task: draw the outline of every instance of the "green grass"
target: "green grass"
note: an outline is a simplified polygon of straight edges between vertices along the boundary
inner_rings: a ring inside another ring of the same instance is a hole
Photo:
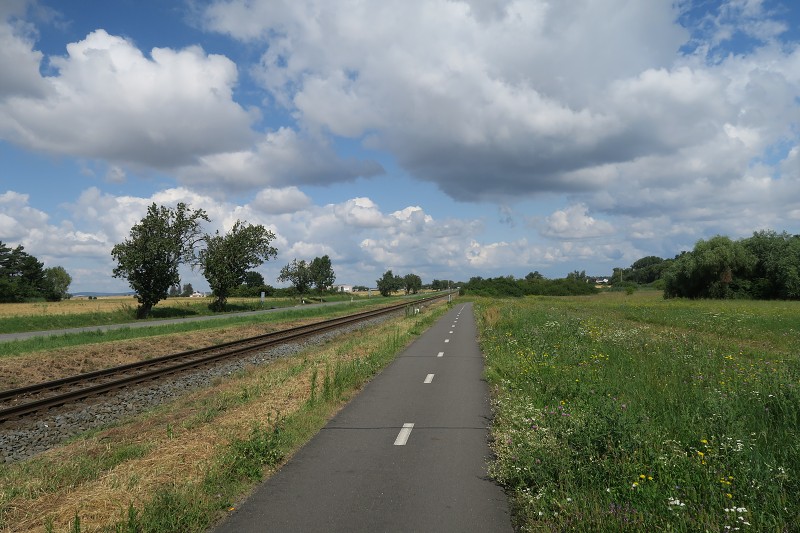
[[[292,319],[324,317],[347,314],[377,302],[373,300],[356,301],[352,304],[311,308],[295,308],[256,315],[245,316],[223,315],[217,320],[208,320],[155,326],[144,328],[124,328],[106,331],[98,331],[66,334],[3,342],[0,342],[0,358],[18,355],[26,353],[83,345],[140,338],[242,325],[280,322]]]
[[[129,303],[121,303],[117,309],[105,312],[50,314],[31,314],[0,317],[0,334],[97,326],[143,321],[136,319],[137,302],[132,298]],[[210,297],[190,301],[164,300],[155,307],[146,321],[203,316],[220,315],[209,309]],[[224,316],[232,313],[294,306],[299,303],[299,299],[267,299],[263,305],[257,297],[252,299],[238,299],[227,304]],[[324,302],[350,302],[350,295],[325,295]],[[312,303],[319,301],[318,297],[310,297],[305,300]]]
[[[617,295],[576,298],[530,298],[505,302],[477,301],[482,346],[487,358],[487,377],[492,385],[494,406],[493,445],[496,457],[490,468],[492,476],[510,490],[516,523],[524,531],[725,531],[729,530],[776,531],[791,530],[800,520],[800,445],[800,369],[797,328],[800,323],[800,304],[781,302],[724,302],[665,300],[648,295]]]

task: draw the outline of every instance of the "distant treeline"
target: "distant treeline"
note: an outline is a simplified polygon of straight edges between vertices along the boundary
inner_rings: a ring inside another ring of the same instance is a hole
[[[467,283],[462,285],[460,291],[461,295],[475,295],[493,297],[518,297],[532,295],[567,296],[572,295],[586,295],[598,292],[593,283],[590,283],[584,272],[573,272],[565,278],[557,279],[548,279],[537,272],[532,272],[522,279],[518,279],[513,276],[491,278],[473,277]]]
[[[716,236],[706,241],[700,239],[691,252],[684,252],[677,256],[663,272],[664,297],[712,298],[780,299],[795,300],[800,299],[800,236],[768,230],[754,233],[752,237],[735,241],[723,236]]]
[[[752,237],[736,240],[719,235],[707,240],[699,240],[692,251],[684,251],[670,260],[651,255],[637,260],[628,268],[616,268],[606,286],[611,290],[624,290],[631,292],[641,285],[663,290],[665,298],[772,299],[800,300],[800,235],[765,230],[755,232]],[[461,293],[495,297],[535,295],[583,295],[598,292],[594,285],[597,278],[586,277],[585,272],[574,271],[561,279],[547,279],[537,272],[530,273],[523,280],[511,276],[491,278],[472,277],[461,289]]]
[[[699,240],[692,251],[685,251],[671,259],[649,256],[636,261],[628,269],[615,269],[612,279],[615,285],[624,284],[648,284],[663,290],[665,298],[682,297],[688,298],[747,299],[778,299],[795,300],[800,299],[800,236],[766,230],[757,232],[751,237],[734,241],[728,237],[719,235],[707,240]]]

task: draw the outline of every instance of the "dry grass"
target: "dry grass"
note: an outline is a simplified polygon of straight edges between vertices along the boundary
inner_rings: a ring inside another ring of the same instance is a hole
[[[323,372],[327,365],[362,357],[380,348],[392,334],[407,335],[415,322],[395,318],[367,331],[352,333],[296,356],[276,361],[221,381],[213,387],[190,394],[148,415],[141,416],[128,424],[101,432],[90,437],[50,451],[33,461],[45,461],[41,476],[32,480],[20,464],[10,467],[10,479],[25,484],[29,491],[7,502],[0,528],[5,522],[10,531],[42,531],[50,519],[56,531],[66,530],[77,512],[81,520],[81,531],[99,531],[123,520],[129,505],[140,506],[151,499],[158,489],[175,485],[200,481],[211,463],[235,437],[245,437],[255,421],[265,423],[277,414],[288,415],[298,410],[310,396],[312,374],[315,368]],[[47,464],[56,468],[117,446],[132,442],[141,444],[150,450],[144,456],[122,462],[90,480],[54,489],[46,489]],[[253,392],[253,397],[245,403],[223,409],[217,416],[207,419],[201,415],[206,406],[224,404],[226,399],[245,390]],[[161,339],[160,344],[171,344]]]
[[[82,373],[138,361],[177,352],[184,351],[262,334],[267,332],[312,322],[320,319],[306,319],[275,324],[231,326],[201,331],[87,345],[25,354],[4,358],[0,362],[0,390],[5,390]]]
[[[23,316],[29,316],[33,315],[42,316],[94,313],[103,313],[117,311],[126,306],[135,306],[139,304],[133,297],[110,297],[90,300],[86,299],[73,299],[56,302],[12,303],[0,303],[0,317]],[[178,300],[190,300],[186,299],[170,299],[170,304]]]

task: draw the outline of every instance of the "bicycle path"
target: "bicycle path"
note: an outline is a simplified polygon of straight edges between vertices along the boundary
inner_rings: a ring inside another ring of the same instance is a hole
[[[477,330],[470,303],[456,305],[373,380],[275,475],[261,485],[215,529],[215,533],[279,532],[375,532],[379,531],[494,532],[513,531],[504,490],[487,477],[486,466],[490,453],[487,440],[490,415],[487,386],[483,378],[483,358],[477,342]]]

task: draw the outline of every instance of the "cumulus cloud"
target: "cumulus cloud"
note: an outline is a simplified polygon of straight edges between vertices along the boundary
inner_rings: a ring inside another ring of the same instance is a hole
[[[342,158],[323,140],[301,135],[294,130],[285,127],[262,135],[253,148],[202,156],[197,161],[178,170],[177,174],[180,180],[188,184],[222,186],[229,189],[240,190],[267,186],[282,187],[293,185],[319,185],[351,180],[360,177],[368,177],[383,173],[383,168],[376,162]]]
[[[568,239],[583,239],[603,236],[614,233],[614,227],[606,221],[596,219],[588,215],[586,204],[576,204],[565,209],[556,211],[545,219],[546,225],[542,231],[543,235],[553,238]]]
[[[778,41],[787,28],[762,1],[739,0],[701,9],[691,3],[662,1],[642,3],[607,0],[566,2],[524,1],[408,1],[399,9],[388,3],[333,4],[315,0],[292,2],[220,0],[207,7],[205,27],[266,48],[255,74],[274,100],[289,109],[305,127],[341,137],[358,139],[370,148],[387,150],[415,177],[435,183],[444,192],[458,200],[508,202],[546,192],[566,193],[594,209],[593,200],[605,193],[607,213],[620,216],[637,209],[636,193],[677,196],[693,182],[710,182],[722,191],[747,174],[750,165],[797,136],[800,59],[797,44]],[[737,35],[751,36],[757,43],[744,54],[718,55],[719,45]],[[669,203],[643,202],[658,215],[669,214]],[[704,198],[684,197],[684,201],[701,209]]]

